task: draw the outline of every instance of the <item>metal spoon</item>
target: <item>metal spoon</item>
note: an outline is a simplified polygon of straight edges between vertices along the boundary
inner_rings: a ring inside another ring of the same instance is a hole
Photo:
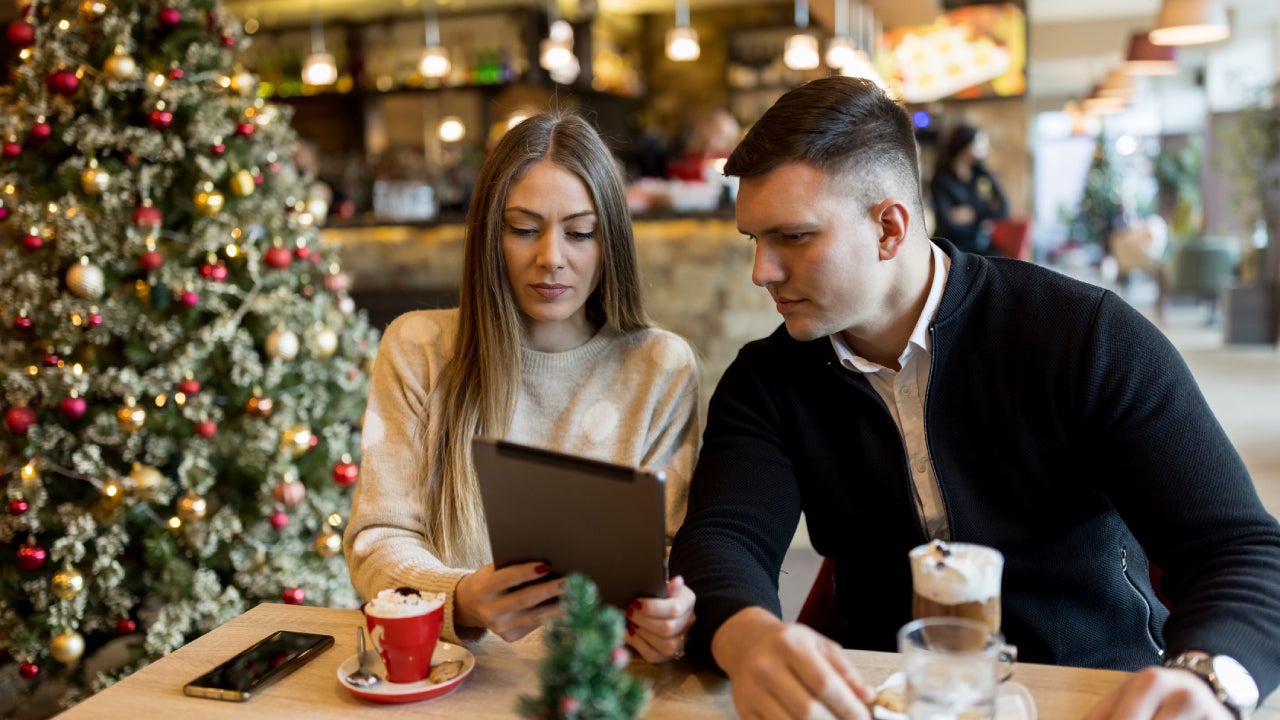
[[[365,643],[364,627],[357,626],[357,648],[358,668],[347,676],[346,681],[351,685],[362,688],[369,688],[380,682],[380,678],[372,671],[372,667],[377,657],[376,651],[366,650]]]

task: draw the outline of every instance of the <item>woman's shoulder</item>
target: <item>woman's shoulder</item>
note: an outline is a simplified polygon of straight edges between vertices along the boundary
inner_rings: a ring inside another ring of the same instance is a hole
[[[643,357],[647,360],[669,369],[684,367],[693,368],[696,364],[696,354],[687,340],[674,332],[658,327],[648,327],[619,334],[618,344],[625,349],[626,355]]]
[[[398,346],[406,349],[421,348],[438,348],[452,345],[457,333],[459,317],[457,308],[410,311],[395,318],[383,332],[382,346]]]

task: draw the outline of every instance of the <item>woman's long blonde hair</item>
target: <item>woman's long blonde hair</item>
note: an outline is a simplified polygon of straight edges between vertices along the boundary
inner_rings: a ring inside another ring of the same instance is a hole
[[[459,323],[456,348],[440,374],[439,430],[426,476],[427,509],[436,515],[428,521],[429,542],[448,565],[475,568],[488,561],[488,540],[472,457],[471,441],[476,434],[503,438],[509,426],[521,377],[522,318],[509,283],[502,243],[504,226],[503,215],[510,188],[535,161],[546,159],[580,177],[594,201],[602,260],[600,283],[586,303],[587,318],[597,326],[607,325],[626,332],[651,325],[643,306],[633,232],[622,179],[609,148],[588,122],[573,114],[543,113],[525,120],[505,134],[480,169],[466,222],[463,277],[460,289]],[[426,443],[426,422],[421,431]]]

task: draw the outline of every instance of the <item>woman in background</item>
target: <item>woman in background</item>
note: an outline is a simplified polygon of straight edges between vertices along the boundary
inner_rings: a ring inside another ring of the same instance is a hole
[[[941,144],[930,186],[933,207],[936,218],[934,235],[950,240],[959,250],[982,254],[998,254],[989,246],[990,221],[1005,218],[1008,213],[1006,199],[994,175],[984,165],[989,149],[987,134],[970,125],[957,125],[949,132]]]
[[[609,149],[589,123],[573,115],[542,114],[523,121],[502,138],[481,168],[466,225],[464,270],[458,309],[409,312],[392,322],[381,340],[363,429],[361,474],[343,544],[354,586],[366,599],[382,589],[406,585],[447,596],[443,637],[454,639],[488,629],[509,641],[525,636],[555,611],[562,582],[543,580],[550,568],[535,562],[494,569],[471,453],[472,438],[480,434],[625,465],[656,468],[666,472],[668,543],[683,520],[688,486],[698,442],[696,361],[690,346],[675,334],[653,327],[643,307],[633,235],[621,178]],[[628,607],[627,642],[643,657],[655,663],[681,654],[694,603],[694,593],[677,577],[668,582],[668,597],[639,599]]]

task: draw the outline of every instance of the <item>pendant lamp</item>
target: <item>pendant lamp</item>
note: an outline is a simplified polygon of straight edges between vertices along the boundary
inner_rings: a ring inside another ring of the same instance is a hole
[[[315,86],[321,86],[333,84],[337,79],[336,63],[333,55],[325,51],[322,27],[318,11],[312,11],[312,52],[304,58],[301,74],[304,83]]]
[[[1149,33],[1149,40],[1156,45],[1190,45],[1214,42],[1226,39],[1230,34],[1227,16],[1222,0],[1163,0],[1156,28]]]
[[[818,67],[820,60],[818,42],[815,36],[804,31],[808,27],[809,17],[808,4],[807,0],[795,0],[795,23],[800,32],[794,34],[787,38],[784,51],[784,62],[787,67],[794,70],[810,70]]]
[[[451,66],[447,49],[441,44],[438,19],[435,9],[434,0],[426,5],[424,40],[425,44],[419,66],[419,70],[424,77],[431,78],[442,78],[449,74]]]
[[[1178,72],[1176,47],[1157,45],[1151,42],[1146,32],[1138,32],[1131,35],[1124,67],[1126,73],[1136,76],[1172,75]]]
[[[675,26],[667,31],[665,51],[667,58],[676,62],[684,62],[696,60],[700,57],[700,46],[697,32],[690,25],[688,0],[676,0],[676,7]]]

